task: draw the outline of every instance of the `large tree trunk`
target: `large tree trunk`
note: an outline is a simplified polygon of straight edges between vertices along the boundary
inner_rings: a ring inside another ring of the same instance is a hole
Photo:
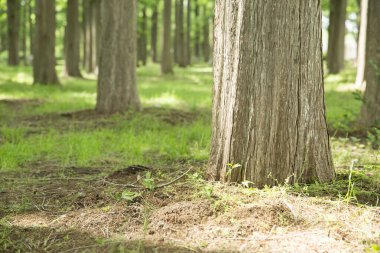
[[[345,35],[346,27],[345,29],[346,14],[347,0],[330,0],[330,13],[329,24],[328,33],[329,31],[328,45],[327,64],[329,73],[333,74],[337,74],[343,69],[344,65],[345,43]]]
[[[18,65],[19,63],[19,30],[20,8],[20,1],[18,0],[7,0],[7,10],[8,32],[8,64],[14,66]]]
[[[157,42],[158,40],[158,3],[159,2],[155,1],[152,12],[151,21],[151,45],[152,61],[156,63],[157,62],[158,62]]]
[[[65,71],[68,76],[78,77],[82,76],[80,72],[79,64],[80,62],[80,34],[79,21],[78,0],[68,0],[67,5],[67,24],[65,34]]]
[[[36,0],[36,19],[35,54],[33,60],[33,67],[34,83],[43,84],[59,84],[59,83],[55,68],[55,31],[56,25],[55,16],[55,1],[45,0]]]
[[[325,117],[321,42],[322,44],[321,11],[320,1],[310,0],[285,0],[277,1],[255,0],[217,0],[215,15],[214,89],[213,106],[213,130],[208,174],[212,179],[232,182],[251,181],[256,187],[286,183],[309,182],[316,180],[323,182],[332,180],[335,174],[333,166]],[[228,164],[240,164],[241,166],[232,166]]]
[[[368,11],[368,18],[366,52],[366,65],[367,65],[365,74],[366,84],[366,88],[364,96],[363,103],[361,110],[360,122],[363,126],[367,127],[376,126],[380,126],[380,46],[380,35],[379,31],[380,23],[380,1],[376,0],[369,0]]]
[[[171,44],[171,7],[172,5],[171,0],[164,0],[163,22],[163,46],[161,60],[161,72],[162,74],[166,74],[173,73],[172,63]]]
[[[99,70],[98,87],[96,110],[102,113],[108,113],[123,112],[130,109],[140,109],[140,103],[137,90],[136,77],[136,0],[121,1],[119,0],[102,1],[101,10],[102,23],[101,24],[101,40]]]
[[[203,12],[204,16],[203,21],[203,48],[204,60],[205,62],[209,62],[210,58],[210,41],[209,32],[210,34],[209,28],[210,24],[209,23],[209,14],[207,10],[207,5],[203,6]]]
[[[358,45],[357,56],[357,65],[356,86],[360,88],[363,86],[365,74],[366,63],[365,59],[366,59],[365,53],[366,49],[367,25],[368,2],[368,0],[361,0],[360,9],[360,24]]]

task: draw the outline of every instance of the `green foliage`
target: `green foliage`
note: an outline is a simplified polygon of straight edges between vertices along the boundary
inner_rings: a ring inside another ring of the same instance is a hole
[[[141,196],[141,194],[140,193],[127,190],[124,190],[121,194],[121,199],[126,200],[128,202],[132,202],[137,198]]]
[[[155,187],[155,181],[153,177],[152,178],[152,174],[151,172],[148,172],[145,174],[145,178],[142,179],[142,183],[147,190],[153,190]]]

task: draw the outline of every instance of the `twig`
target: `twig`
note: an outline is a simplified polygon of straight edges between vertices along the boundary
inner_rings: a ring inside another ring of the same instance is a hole
[[[178,177],[171,181],[167,183],[161,184],[153,188],[155,188],[155,189],[164,187],[169,185],[177,181],[185,176],[191,169],[190,167],[188,170]]]

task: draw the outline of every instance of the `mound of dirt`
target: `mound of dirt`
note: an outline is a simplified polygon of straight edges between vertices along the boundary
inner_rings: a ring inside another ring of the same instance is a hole
[[[210,202],[206,201],[198,201],[194,202],[188,201],[183,201],[168,205],[159,209],[153,213],[150,219],[150,224],[151,233],[158,230],[166,229],[170,226],[182,226],[196,224],[200,224],[207,221],[208,218],[213,215],[213,210],[212,210]]]

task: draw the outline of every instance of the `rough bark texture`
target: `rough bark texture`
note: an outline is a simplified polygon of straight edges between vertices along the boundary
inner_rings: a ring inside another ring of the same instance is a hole
[[[121,1],[116,0],[101,1],[101,15],[102,19],[101,28],[101,40],[99,70],[97,99],[96,110],[102,113],[109,113],[122,112],[131,109],[140,109],[140,104],[137,89],[136,76],[136,0]]]
[[[214,87],[213,108],[213,128],[211,150],[208,173],[211,179],[232,182],[250,181],[258,187],[280,183],[310,182],[316,180],[323,182],[331,181],[335,175],[332,160],[325,117],[321,42],[321,8],[319,0],[285,0],[277,1],[255,0],[217,0],[215,15]],[[243,165],[228,173],[228,163]]]
[[[360,119],[361,124],[366,127],[375,126],[380,127],[380,35],[379,31],[380,23],[380,1],[376,0],[369,0],[368,11],[367,41],[366,46],[366,64],[367,64],[365,76],[366,82],[366,88],[364,96]]]
[[[14,66],[18,65],[19,63],[19,54],[18,56],[19,50],[19,33],[20,5],[20,1],[18,0],[7,0],[7,6],[8,38],[8,64]]]
[[[164,1],[163,22],[163,44],[161,60],[161,73],[164,74],[168,74],[173,72],[172,64],[171,43],[171,7],[172,5],[171,0],[166,0]]]
[[[157,0],[154,4],[152,12],[151,21],[151,47],[152,61],[156,63],[157,62],[158,62],[157,42],[158,40],[158,4]]]
[[[65,34],[65,71],[68,76],[78,77],[82,76],[80,72],[79,64],[80,62],[80,34],[79,21],[78,0],[68,0],[67,5],[67,24]]]
[[[34,83],[43,84],[59,84],[59,83],[55,68],[55,21],[55,1],[45,0],[36,0],[36,25],[35,48],[35,53],[33,59],[33,67]]]
[[[330,0],[330,11],[329,26],[328,30],[329,34],[328,43],[327,64],[329,73],[334,74],[339,73],[343,69],[344,65],[345,43],[345,35],[346,27],[345,29],[346,14],[347,0]]]
[[[356,86],[360,88],[362,87],[365,80],[365,74],[366,60],[365,62],[366,56],[366,44],[367,28],[368,0],[362,0],[360,4],[360,24],[358,45],[357,56],[357,67]]]
[[[207,6],[204,6],[203,12],[204,16],[203,27],[203,48],[204,60],[205,62],[209,62],[210,58],[210,41],[209,32],[210,34],[209,27],[209,14],[207,10]]]

